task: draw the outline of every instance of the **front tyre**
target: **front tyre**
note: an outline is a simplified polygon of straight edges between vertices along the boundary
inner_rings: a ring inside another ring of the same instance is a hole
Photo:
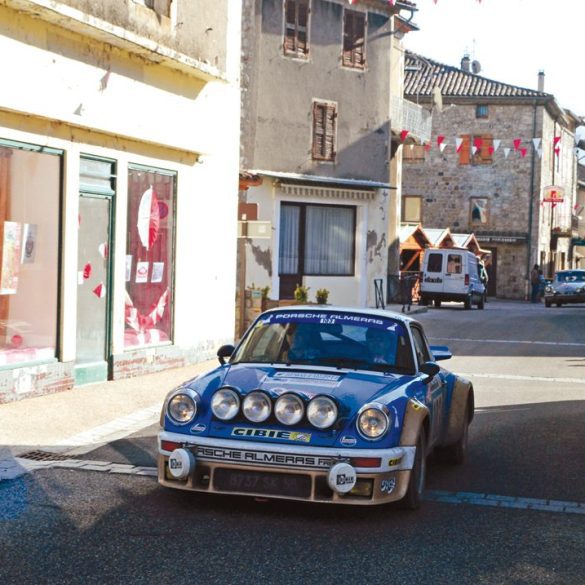
[[[420,507],[425,486],[426,478],[426,434],[424,428],[421,428],[417,441],[413,468],[411,472],[407,491],[404,497],[400,502],[401,507],[407,509],[414,510]]]

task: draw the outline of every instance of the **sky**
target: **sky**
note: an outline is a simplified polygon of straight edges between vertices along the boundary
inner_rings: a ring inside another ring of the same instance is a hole
[[[501,82],[536,90],[540,69],[545,73],[545,91],[554,95],[561,107],[571,110],[576,115],[585,117],[585,68],[582,63],[585,52],[585,0],[480,0],[427,0],[415,0],[418,10],[412,20],[421,30],[405,35],[404,44],[407,49],[447,65],[459,67],[461,59],[466,52],[482,66],[479,75]],[[581,127],[578,133],[580,138],[585,138],[585,128]]]

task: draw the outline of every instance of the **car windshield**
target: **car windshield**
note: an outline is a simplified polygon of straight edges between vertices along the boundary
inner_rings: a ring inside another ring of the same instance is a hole
[[[397,320],[365,314],[325,311],[281,311],[267,314],[259,319],[245,337],[232,358],[231,363],[249,362],[264,363],[281,363],[289,365],[310,365],[369,370],[384,372],[414,373],[413,356],[405,325]]]
[[[562,272],[557,274],[557,281],[562,282],[585,282],[585,271],[569,271],[567,272]]]

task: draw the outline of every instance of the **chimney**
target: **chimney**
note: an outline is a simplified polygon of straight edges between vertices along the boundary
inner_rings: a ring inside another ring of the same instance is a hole
[[[465,54],[461,61],[461,70],[466,72],[470,72],[470,67],[471,63],[470,58],[468,54]]]
[[[540,92],[544,92],[544,86],[545,74],[543,70],[538,71],[538,91]]]

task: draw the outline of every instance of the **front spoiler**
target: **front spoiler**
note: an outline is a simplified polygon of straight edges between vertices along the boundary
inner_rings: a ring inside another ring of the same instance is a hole
[[[159,435],[158,480],[162,486],[192,491],[329,503],[366,505],[379,504],[399,500],[405,495],[414,461],[416,447],[403,446],[386,449],[325,448],[232,440],[185,436],[180,434],[161,431]],[[311,483],[310,494],[303,497],[256,492],[218,489],[214,481],[214,473],[219,469],[284,474],[309,477]],[[375,468],[354,466],[358,480],[371,482],[371,494],[367,496],[352,494],[339,494],[323,487],[326,483],[327,474],[332,465],[341,461],[350,461],[359,458],[380,458],[380,466]],[[168,457],[172,453],[161,448],[161,441],[171,441],[192,452],[197,462],[195,470],[185,480],[176,480],[168,473]]]

